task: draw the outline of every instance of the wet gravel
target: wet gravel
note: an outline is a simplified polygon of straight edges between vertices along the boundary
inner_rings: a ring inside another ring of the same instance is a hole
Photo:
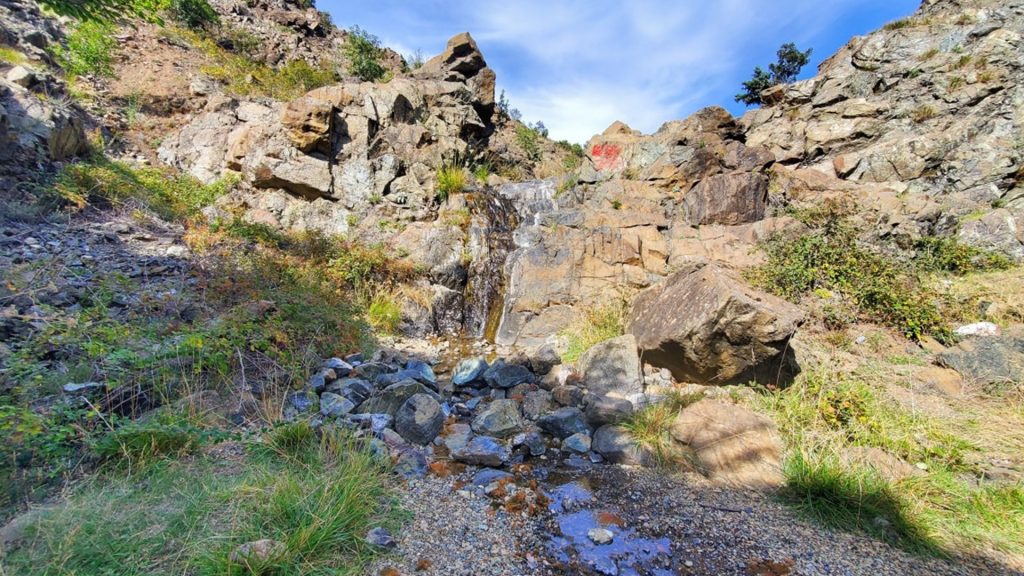
[[[1020,575],[1022,571],[982,558],[943,559],[913,555],[868,536],[834,531],[798,517],[793,511],[764,493],[729,490],[712,486],[698,477],[668,476],[652,470],[606,465],[534,471],[550,501],[544,513],[532,518],[505,511],[485,495],[473,491],[456,478],[427,477],[411,480],[403,492],[403,505],[413,516],[397,536],[398,544],[393,553],[375,563],[368,574],[391,576],[401,574],[468,575],[715,575],[774,576],[797,575],[881,576],[890,575]],[[608,528],[616,537],[610,544],[596,544],[587,535],[591,528]]]

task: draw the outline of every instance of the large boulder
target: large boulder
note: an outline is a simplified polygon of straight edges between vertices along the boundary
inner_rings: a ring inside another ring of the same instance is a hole
[[[643,386],[641,378],[641,367],[637,349],[637,339],[631,334],[625,335],[601,342],[590,348],[580,359],[580,369],[583,375],[583,385],[590,393],[600,396],[610,395],[625,399],[630,399],[643,393]]]
[[[457,461],[472,465],[494,467],[500,466],[507,462],[511,456],[510,450],[501,442],[493,437],[481,436],[476,436],[463,446],[452,452],[452,457]]]
[[[628,331],[636,337],[637,345],[645,363],[670,369],[677,380],[719,384],[744,383],[754,380],[761,382],[775,382],[792,376],[798,370],[787,345],[805,316],[799,308],[779,298],[749,287],[738,278],[716,264],[705,264],[678,272],[656,286],[641,292],[634,301],[627,320]]]
[[[654,459],[650,451],[640,446],[630,432],[625,427],[610,424],[598,428],[594,434],[591,446],[592,450],[600,454],[610,462],[628,465],[649,465],[653,463]]]
[[[543,416],[537,420],[537,425],[540,429],[549,434],[560,439],[564,439],[577,433],[589,433],[590,429],[586,423],[584,415],[579,408],[571,407],[564,407]]]
[[[781,467],[782,444],[774,424],[771,420],[744,407],[712,399],[705,399],[689,406],[680,412],[670,429],[673,439],[686,445],[694,451],[700,471],[712,481],[726,485],[750,488],[775,488],[781,485],[783,478]]]

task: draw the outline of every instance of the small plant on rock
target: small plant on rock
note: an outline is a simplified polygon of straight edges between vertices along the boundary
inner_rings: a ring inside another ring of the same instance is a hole
[[[439,202],[446,202],[450,196],[461,192],[466,188],[467,182],[466,173],[462,166],[452,163],[447,163],[437,170],[435,196]]]

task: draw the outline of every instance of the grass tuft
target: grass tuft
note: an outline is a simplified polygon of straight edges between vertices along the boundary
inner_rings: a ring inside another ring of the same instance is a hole
[[[442,203],[446,202],[450,196],[460,193],[467,187],[467,179],[465,171],[462,167],[456,164],[445,164],[436,172],[436,184],[435,195],[438,201]]]
[[[566,350],[562,357],[565,362],[575,362],[590,348],[594,345],[601,342],[624,334],[625,326],[625,302],[617,301],[609,304],[584,311],[573,324],[568,327],[560,334],[566,341]]]

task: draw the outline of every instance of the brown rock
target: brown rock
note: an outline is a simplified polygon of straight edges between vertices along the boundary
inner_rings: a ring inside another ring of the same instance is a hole
[[[307,153],[317,150],[327,153],[330,151],[330,140],[331,124],[334,108],[329,102],[308,95],[297,99],[287,104],[281,112],[281,122],[292,144],[301,151]]]
[[[734,225],[758,221],[764,218],[768,195],[768,178],[761,173],[732,173],[712,176],[703,180],[684,196],[683,205],[689,223],[693,225],[714,224]]]
[[[703,474],[713,481],[732,486],[763,489],[779,487],[783,480],[780,462],[783,447],[775,426],[771,420],[744,407],[706,398],[685,408],[672,424],[670,431],[673,438],[694,450],[699,468]]]
[[[668,368],[678,381],[694,381],[702,383],[744,383],[754,379],[760,382],[774,382],[792,375],[797,370],[786,345],[804,318],[803,311],[784,300],[751,288],[717,264],[706,264],[678,272],[661,283],[640,293],[634,301],[627,320],[627,331],[635,336],[643,360],[655,366]]]

